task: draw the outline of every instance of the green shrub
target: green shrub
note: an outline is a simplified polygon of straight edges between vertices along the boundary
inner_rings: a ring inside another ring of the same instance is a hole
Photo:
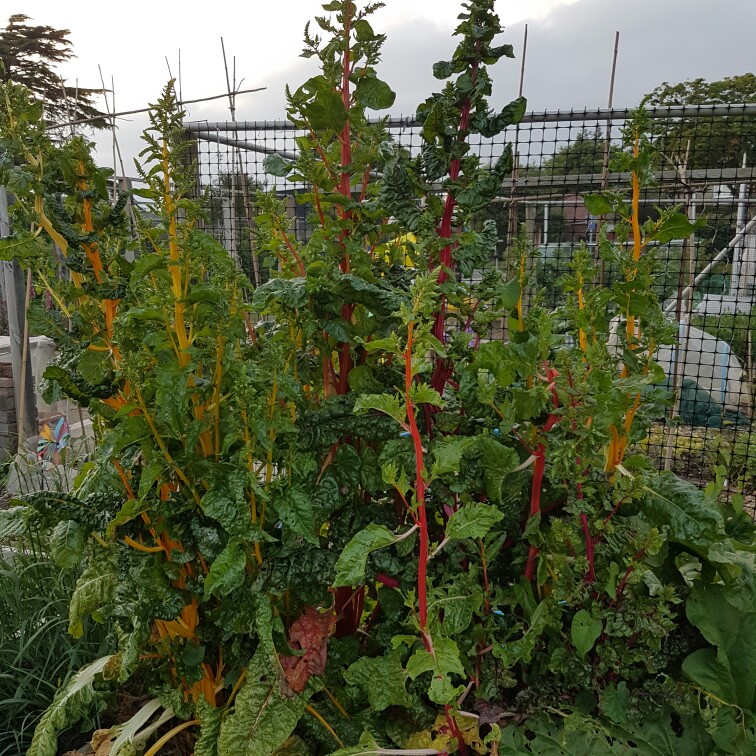
[[[304,56],[318,59],[322,73],[287,93],[289,117],[298,128],[298,157],[268,155],[264,168],[272,176],[304,183],[313,234],[297,240],[279,196],[257,194],[256,251],[276,262],[276,275],[246,298],[247,281],[217,242],[203,232],[172,84],[151,112],[142,171],[152,215],[130,239],[105,190],[106,183],[80,139],[57,149],[34,119],[12,118],[5,131],[37,149],[9,179],[28,199],[17,212],[18,246],[43,243],[33,234],[40,226],[65,254],[72,284],[60,283],[45,324],[60,342],[61,360],[44,375],[68,396],[87,403],[96,420],[98,449],[69,494],[36,493],[0,521],[7,531],[28,521],[56,527],[50,551],[59,563],[87,564],[73,592],[68,619],[71,634],[82,635],[87,617],[109,618],[118,629],[119,653],[90,666],[59,692],[36,731],[29,756],[55,756],[58,733],[104,700],[96,686],[139,684],[153,699],[113,739],[132,736],[160,711],[179,722],[151,747],[150,756],[175,735],[190,736],[195,756],[242,756],[413,753],[563,752],[573,740],[578,752],[623,752],[642,744],[666,754],[746,751],[753,738],[754,527],[748,516],[633,454],[666,394],[654,353],[675,336],[654,295],[655,251],[696,229],[675,207],[640,215],[640,192],[653,179],[648,120],[641,109],[629,120],[611,167],[632,177],[630,191],[585,197],[591,214],[615,217],[614,238],[600,237],[601,258],[616,271],[608,287],[590,286],[598,272],[585,248],[575,253],[556,312],[534,305],[524,314],[528,249],[516,245],[517,273],[511,280],[487,266],[497,243],[495,221],[474,229],[468,221],[493,201],[514,164],[511,144],[489,165],[468,149],[470,131],[493,138],[523,118],[523,98],[492,112],[487,64],[512,55],[511,46],[494,43],[501,28],[491,0],[464,3],[454,56],[433,66],[444,87],[419,106],[423,149],[411,152],[393,141],[365,110],[390,108],[395,95],[375,74],[383,38],[367,21],[373,6],[332,0],[316,36],[306,31]],[[506,339],[488,340],[493,323],[507,323]],[[150,250],[131,263],[128,247]],[[28,259],[35,270],[49,259]]]
[[[107,627],[87,620],[82,638],[74,639],[68,634],[68,604],[77,579],[76,571],[62,571],[41,549],[38,535],[15,541],[15,551],[5,550],[0,558],[0,756],[19,756],[29,747],[34,730],[41,716],[48,708],[59,686],[63,686],[80,668],[112,649],[115,643]],[[70,740],[62,736],[61,745],[68,740],[71,747],[80,747],[82,739],[74,734]],[[86,728],[89,722],[84,721],[81,727]]]

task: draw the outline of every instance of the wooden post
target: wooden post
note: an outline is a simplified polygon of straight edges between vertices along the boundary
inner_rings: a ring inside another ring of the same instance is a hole
[[[525,234],[528,246],[529,254],[527,254],[525,269],[525,274],[531,285],[527,286],[523,294],[523,316],[528,311],[534,289],[532,285],[536,264],[535,253],[537,243],[536,234],[536,218],[537,208],[536,204],[525,204]]]
[[[511,176],[511,186],[507,230],[505,269],[505,277],[508,278],[518,269],[519,261],[510,259],[510,254],[519,232],[519,219],[517,197],[517,188],[519,153],[519,142],[520,124],[515,125],[515,136],[513,146],[513,164]],[[524,88],[524,81],[528,34],[528,25],[526,24],[524,30],[523,47],[519,83],[518,97],[522,97]]]
[[[18,450],[21,451],[26,440],[38,434],[36,404],[36,399],[27,331],[25,327],[26,319],[25,313],[27,292],[25,278],[18,261],[15,257],[13,261],[2,261],[3,282],[6,299],[10,344],[11,359],[16,403],[16,416],[19,422],[18,431]],[[10,237],[10,225],[7,193],[5,187],[0,186],[0,238]]]
[[[685,377],[685,366],[687,361],[691,324],[693,313],[693,282],[695,278],[695,259],[694,238],[689,236],[683,240],[681,256],[681,265],[676,303],[676,321],[678,325],[678,337],[675,343],[671,368],[671,379],[674,399],[668,415],[669,421],[666,427],[664,453],[664,470],[672,470],[674,466],[677,429],[672,423],[680,414],[682,394]],[[691,222],[695,222],[697,212],[692,192],[689,187],[682,208]]]

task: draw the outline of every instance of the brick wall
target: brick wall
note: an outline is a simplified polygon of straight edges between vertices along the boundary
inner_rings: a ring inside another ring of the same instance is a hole
[[[17,446],[17,438],[18,432],[15,405],[15,397],[11,363],[0,363],[0,456],[7,454],[15,454]]]

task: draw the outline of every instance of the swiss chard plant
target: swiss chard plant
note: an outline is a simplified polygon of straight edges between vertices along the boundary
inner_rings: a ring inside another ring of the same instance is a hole
[[[141,169],[149,211],[130,228],[123,204],[108,202],[105,174],[94,166],[85,143],[49,144],[16,90],[9,90],[4,111],[5,179],[14,187],[16,236],[4,249],[21,251],[57,307],[34,309],[37,324],[57,339],[61,357],[46,373],[50,388],[87,405],[97,427],[98,447],[69,496],[37,494],[2,515],[0,531],[10,535],[31,520],[56,529],[52,555],[63,564],[85,564],[71,601],[70,630],[79,635],[87,617],[115,624],[119,652],[88,667],[61,692],[39,725],[30,755],[55,755],[57,734],[114,689],[147,691],[148,703],[109,735],[113,754],[168,749],[189,735],[195,755],[625,752],[745,753],[754,743],[754,528],[749,516],[667,473],[659,475],[636,447],[665,398],[655,352],[675,336],[652,293],[653,244],[689,235],[694,227],[674,207],[640,223],[639,192],[651,180],[652,150],[642,112],[630,121],[614,166],[632,176],[629,193],[588,197],[591,212],[615,217],[615,238],[601,237],[599,253],[622,273],[610,289],[595,286],[594,262],[584,250],[575,256],[558,308],[524,307],[526,275],[507,280],[489,265],[497,241],[495,226],[474,224],[514,166],[510,146],[487,165],[470,148],[469,136],[495,137],[523,118],[524,99],[491,111],[489,66],[514,52],[496,41],[501,29],[491,0],[464,3],[453,58],[433,66],[444,87],[418,107],[423,148],[404,150],[368,112],[392,106],[394,93],[376,74],[383,38],[370,24],[374,5],[334,0],[306,33],[304,55],[319,60],[320,73],[287,94],[288,114],[298,129],[296,161],[273,154],[264,166],[277,180],[301,182],[313,232],[301,242],[275,193],[258,195],[257,251],[268,256],[275,275],[252,293],[227,253],[200,228],[201,202],[193,198],[179,111],[170,85],[152,112]],[[55,241],[70,279],[54,278],[47,240]],[[492,325],[503,322],[507,338],[491,340]]]

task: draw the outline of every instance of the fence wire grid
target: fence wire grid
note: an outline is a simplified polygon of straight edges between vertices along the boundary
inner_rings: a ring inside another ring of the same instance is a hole
[[[643,190],[640,212],[649,218],[658,206],[678,205],[691,219],[706,218],[706,226],[686,242],[671,242],[654,250],[660,263],[654,286],[667,315],[680,326],[677,345],[659,350],[657,361],[664,368],[676,398],[667,416],[651,427],[645,448],[657,464],[701,485],[717,478],[729,494],[742,493],[749,509],[756,503],[756,436],[754,432],[754,390],[756,378],[756,104],[658,107],[649,109],[650,135],[659,149],[655,186]],[[485,165],[494,163],[508,142],[515,146],[515,168],[482,218],[496,221],[499,242],[491,266],[513,270],[509,255],[514,235],[524,233],[534,253],[528,261],[531,296],[548,308],[559,302],[558,279],[566,272],[575,250],[583,244],[595,250],[602,220],[591,215],[582,203],[585,194],[606,189],[626,189],[631,177],[607,170],[631,111],[623,109],[582,110],[527,113],[519,125],[492,139],[470,135],[471,149]],[[309,207],[294,200],[305,186],[266,174],[262,162],[270,153],[295,158],[299,133],[287,120],[186,123],[186,136],[192,143],[198,189],[210,196],[208,229],[239,262],[255,285],[270,275],[254,249],[255,196],[258,189],[273,190],[285,200],[297,239],[307,240]],[[416,155],[421,147],[420,125],[413,116],[387,119],[389,136]],[[599,284],[610,285],[616,272],[604,267]]]

